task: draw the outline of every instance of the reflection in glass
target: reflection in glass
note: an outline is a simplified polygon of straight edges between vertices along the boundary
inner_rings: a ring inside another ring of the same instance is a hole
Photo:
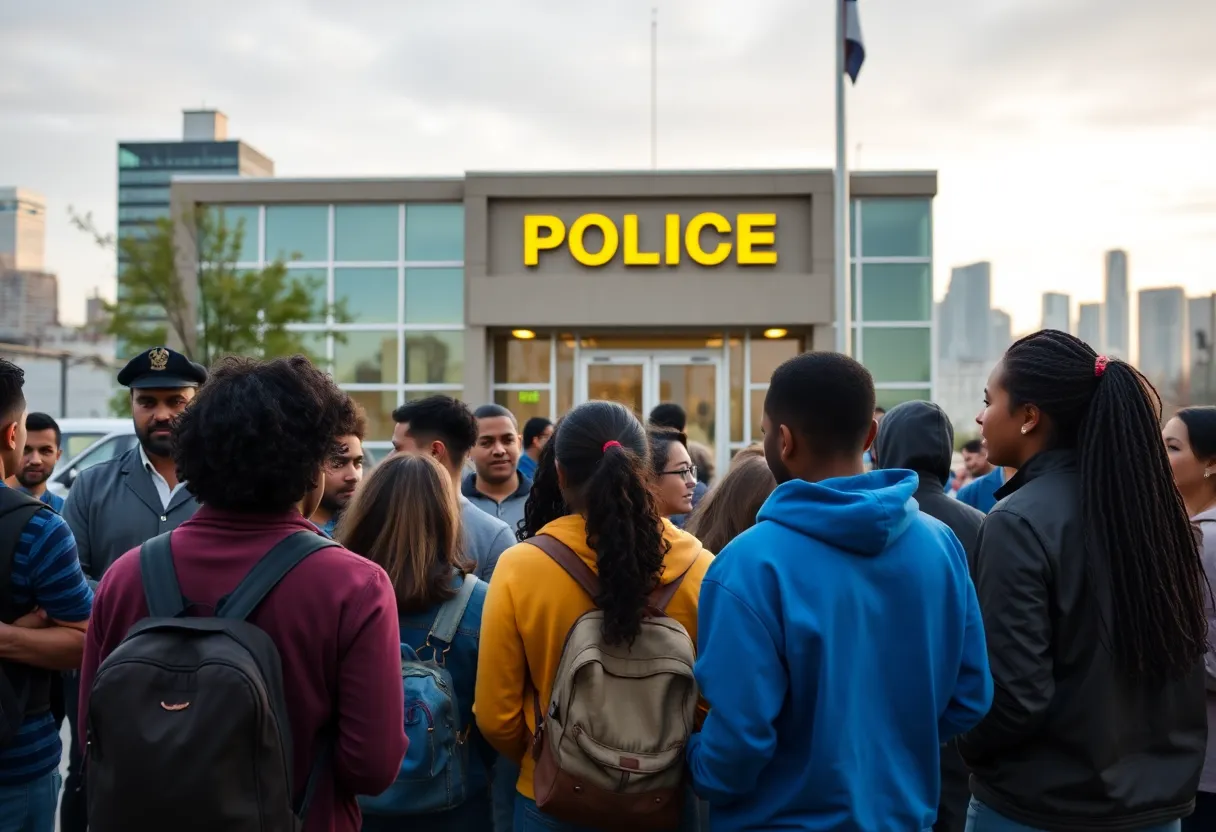
[[[929,382],[931,377],[931,329],[927,327],[905,328],[885,328],[863,327],[861,359],[874,377],[875,382]]]
[[[326,372],[331,372],[331,366],[328,357],[328,335],[325,331],[317,330],[307,330],[303,331],[291,331],[291,335],[296,341],[296,347],[311,359],[316,366]]]
[[[742,338],[731,338],[729,344],[730,415],[730,442],[739,442],[743,440],[744,426],[744,352]]]
[[[334,268],[334,302],[345,301],[345,310],[351,323],[396,323],[398,319],[398,272],[396,268]]]
[[[405,322],[424,324],[461,324],[464,319],[464,293],[463,268],[411,269],[405,271]]]
[[[367,430],[364,442],[391,441],[394,425],[392,413],[400,403],[398,392],[394,389],[379,391],[349,391],[350,397],[365,410],[367,421]]]
[[[931,270],[929,264],[882,264],[868,263],[862,268],[863,321],[903,321],[928,322],[932,317],[932,283]]]
[[[764,405],[767,389],[759,389],[749,391],[750,403],[750,430],[751,434],[750,439],[754,442],[762,442],[764,437],[762,426],[764,411]]]
[[[416,401],[439,395],[446,396],[457,399],[463,399],[464,395],[463,388],[445,389],[415,390],[405,390],[403,401],[406,402]]]
[[[463,203],[445,204],[410,204],[406,206],[405,245],[405,256],[407,261],[421,262],[425,261],[434,262],[441,261],[464,262],[464,220]]]
[[[241,243],[237,262],[250,264],[259,262],[259,233],[260,211],[258,206],[236,205],[214,207],[217,222],[222,220],[224,226],[229,234],[235,235],[239,227],[241,231]]]
[[[396,204],[352,205],[335,205],[334,231],[335,261],[398,261],[399,208]]]
[[[801,353],[801,340],[796,338],[768,339],[753,337],[750,343],[750,382],[754,384],[768,383],[774,371],[783,363]]]
[[[861,257],[931,257],[930,223],[931,205],[929,200],[922,198],[894,198],[890,199],[861,199]]]
[[[495,339],[493,380],[495,384],[508,383],[522,383],[544,385],[549,384],[550,366],[550,339],[542,336],[531,340],[522,340],[507,336],[500,336]]]
[[[574,351],[575,341],[572,334],[559,334],[557,338],[557,377],[555,381],[557,401],[556,415],[559,417],[572,409],[574,405],[574,395],[575,373]]]
[[[339,343],[335,337],[334,352],[334,379],[343,384],[355,383],[362,384],[399,384],[398,361],[398,335],[394,332],[372,331],[347,331],[342,333],[346,343]]]
[[[506,408],[514,415],[518,424],[522,427],[529,418],[537,417],[550,418],[550,395],[548,389],[542,388],[537,390],[527,391],[494,391],[494,403]]]
[[[295,258],[310,262],[325,261],[329,259],[328,236],[328,205],[272,205],[265,208],[266,233],[266,260],[271,261],[278,259],[289,260]]]
[[[640,420],[644,420],[643,382],[644,370],[643,365],[615,364],[600,364],[592,363],[587,366],[587,400],[605,400],[618,402],[631,409]]]
[[[288,269],[288,279],[299,281],[303,287],[307,289],[312,298],[311,315],[304,320],[311,323],[326,323],[328,270],[321,268]]]
[[[930,389],[926,387],[917,389],[876,389],[876,405],[888,411],[898,404],[908,401],[916,401],[920,400],[927,401],[931,400]]]
[[[686,433],[689,440],[709,446],[711,453],[716,455],[717,432],[716,427],[716,393],[717,367],[711,364],[659,364],[657,368],[659,388],[659,401],[679,404],[687,415]]]
[[[410,384],[438,384],[447,383],[460,384],[463,380],[464,336],[463,331],[415,331],[405,333],[405,383]]]

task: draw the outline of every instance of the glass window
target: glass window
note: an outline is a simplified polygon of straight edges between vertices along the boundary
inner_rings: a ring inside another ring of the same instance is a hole
[[[463,268],[438,268],[434,269],[407,269],[405,273],[405,322],[423,324],[462,324],[464,320]]]
[[[170,217],[170,206],[125,206],[118,209],[117,216],[119,221],[134,221],[147,222]]]
[[[861,359],[873,376],[876,382],[929,382],[931,377],[931,331],[930,327],[904,328],[883,328],[863,327]]]
[[[318,367],[329,373],[330,368],[327,352],[328,332],[316,330],[290,330],[285,333],[288,339],[286,344],[281,348],[276,350],[276,354],[283,355],[304,354]]]
[[[170,182],[173,173],[169,171],[129,170],[124,170],[119,172],[119,185],[140,183],[141,184],[166,184]]]
[[[556,384],[557,406],[556,415],[560,416],[570,411],[574,405],[574,349],[576,343],[573,334],[558,334],[556,349],[557,349],[557,375]]]
[[[276,205],[266,207],[266,260],[297,259],[313,262],[329,260],[328,227],[328,207],[323,205]]]
[[[901,199],[861,199],[861,257],[929,257],[931,253],[930,228],[931,202],[926,199],[915,198]]]
[[[334,379],[341,384],[357,383],[362,384],[399,384],[398,361],[398,336],[396,332],[378,331],[346,331],[335,334],[334,353]]]
[[[863,321],[904,321],[929,322],[932,318],[932,279],[930,266],[926,264],[869,264],[862,265]]]
[[[328,274],[327,269],[308,268],[302,269],[288,269],[288,279],[299,282],[308,292],[312,298],[312,305],[311,314],[303,320],[310,323],[325,323],[328,303],[327,292]]]
[[[915,389],[876,389],[876,405],[888,411],[898,404],[909,401],[928,401],[932,398],[928,387]]]
[[[730,442],[738,442],[743,440],[745,396],[744,389],[744,376],[743,343],[741,338],[731,338],[729,344],[730,413]]]
[[[397,261],[399,256],[399,209],[398,205],[383,204],[379,205],[335,205],[335,261]]]
[[[454,388],[450,389],[438,389],[416,390],[407,389],[404,394],[403,402],[409,402],[416,401],[439,395],[448,396],[457,399],[463,399],[464,393],[463,388]]]
[[[405,333],[405,383],[412,384],[460,383],[463,379],[464,333],[460,331],[415,332]]]
[[[367,419],[365,442],[391,441],[394,425],[393,412],[399,404],[399,394],[396,389],[379,391],[350,391],[348,396],[363,408]]]
[[[750,382],[754,384],[768,383],[773,373],[783,362],[798,355],[801,350],[800,340],[795,338],[771,339],[753,337],[751,341],[750,372]]]
[[[754,389],[749,392],[750,397],[751,429],[751,441],[758,442],[763,442],[763,432],[762,428],[765,398],[767,394],[767,389]]]
[[[259,262],[259,233],[260,211],[258,206],[230,206],[214,206],[218,215],[217,222],[222,221],[226,230],[234,236],[240,228],[241,240],[238,256],[238,262],[247,263]]]
[[[405,245],[405,256],[407,261],[447,261],[464,262],[464,222],[463,205],[459,203],[446,204],[414,204],[406,206]]]
[[[168,203],[170,199],[170,189],[166,187],[120,187],[118,193],[118,202],[124,204],[157,203]]]
[[[546,387],[533,390],[494,391],[494,403],[506,408],[515,416],[517,423],[522,427],[530,419],[534,417],[542,417],[548,419],[550,412],[550,392]]]
[[[550,338],[542,336],[527,341],[508,336],[501,336],[495,339],[494,348],[494,357],[493,380],[495,384],[512,383],[548,385],[550,372]]]
[[[334,302],[345,301],[349,323],[396,323],[398,319],[398,270],[394,268],[334,268]]]

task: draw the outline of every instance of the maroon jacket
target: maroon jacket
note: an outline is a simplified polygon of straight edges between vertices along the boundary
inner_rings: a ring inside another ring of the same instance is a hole
[[[394,780],[408,745],[404,730],[398,618],[394,591],[384,570],[364,558],[339,547],[316,552],[284,578],[249,619],[271,636],[281,655],[287,707],[294,736],[294,781],[301,791],[318,750],[315,739],[336,716],[337,737],[330,770],[322,773],[305,823],[305,832],[357,832],[362,824],[355,795],[380,795]],[[297,513],[278,515],[247,515],[204,507],[172,533],[174,561],[183,594],[198,606],[191,611],[208,615],[216,602],[235,587],[259,559],[290,532],[316,528]],[[139,571],[138,549],[127,552],[108,569],[96,593],[81,672],[81,691],[89,691],[99,664],[117,647],[132,625],[149,615]],[[87,695],[81,695],[78,724],[83,745],[89,703]]]

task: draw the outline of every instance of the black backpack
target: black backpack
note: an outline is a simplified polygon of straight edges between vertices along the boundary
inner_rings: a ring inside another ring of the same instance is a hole
[[[89,695],[86,754],[89,827],[92,832],[217,832],[298,832],[331,745],[324,737],[299,804],[293,801],[292,762],[293,736],[286,708],[280,654],[267,633],[245,620],[287,573],[315,551],[338,544],[313,532],[301,531],[287,537],[258,562],[236,588],[216,605],[215,617],[186,616],[190,604],[182,595],[172,559],[169,532],[149,540],[140,550],[140,570],[151,617],[138,622],[99,667]]]
[[[0,749],[10,744],[27,717],[49,711],[52,674],[48,671],[9,661],[0,661]],[[14,602],[11,586],[12,570],[16,549],[25,528],[36,513],[43,510],[54,513],[51,507],[37,499],[11,488],[0,488],[0,622],[10,624],[34,609],[33,604],[18,606]]]

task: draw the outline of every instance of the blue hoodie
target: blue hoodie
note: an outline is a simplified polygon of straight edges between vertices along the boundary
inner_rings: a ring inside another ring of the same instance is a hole
[[[699,599],[697,680],[710,709],[702,730],[689,741],[688,763],[697,792],[711,803],[711,830],[924,830],[932,827],[938,803],[940,743],[975,726],[989,710],[993,691],[980,612],[963,549],[950,529],[919,511],[913,496],[919,480],[911,470],[890,469],[814,483],[796,479],[778,486],[760,510],[757,524],[728,544],[707,572]]]

